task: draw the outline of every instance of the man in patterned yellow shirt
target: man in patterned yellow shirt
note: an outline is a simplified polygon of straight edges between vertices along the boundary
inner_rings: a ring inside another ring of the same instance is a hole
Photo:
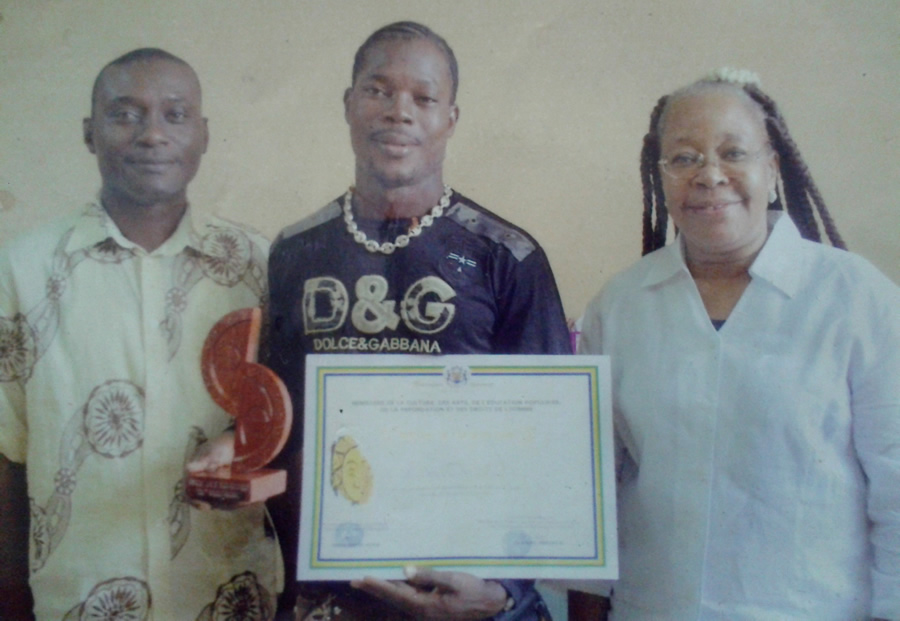
[[[162,50],[150,48],[132,51],[105,66],[94,83],[91,116],[84,120],[84,143],[97,158],[103,184],[98,199],[68,216],[21,237],[0,249],[0,580],[0,619],[30,618],[24,551],[27,538],[33,613],[39,619],[123,618],[144,619],[271,619],[281,573],[276,544],[266,534],[262,504],[231,511],[196,511],[184,498],[184,464],[207,438],[219,435],[230,420],[205,391],[200,369],[200,351],[208,331],[219,318],[234,309],[261,304],[266,294],[266,242],[255,232],[190,209],[186,192],[208,144],[207,120],[202,116],[200,83],[188,63]]]

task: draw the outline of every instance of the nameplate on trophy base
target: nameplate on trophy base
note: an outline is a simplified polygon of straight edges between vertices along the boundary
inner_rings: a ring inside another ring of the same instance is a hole
[[[284,492],[286,488],[286,471],[274,469],[262,469],[245,473],[234,472],[229,467],[210,473],[193,473],[187,480],[187,493],[190,498],[211,504],[239,504],[259,502]]]

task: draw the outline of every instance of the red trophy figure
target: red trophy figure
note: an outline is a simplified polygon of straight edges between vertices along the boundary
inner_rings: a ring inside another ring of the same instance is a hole
[[[259,307],[237,310],[225,315],[211,330],[204,344],[201,361],[203,380],[213,400],[235,419],[234,459],[232,464],[211,472],[196,472],[189,475],[187,481],[188,497],[213,504],[258,502],[283,492],[286,487],[286,471],[262,468],[275,457],[285,444],[290,430],[292,411],[290,397],[284,384],[272,370],[256,362],[258,351],[262,312]]]

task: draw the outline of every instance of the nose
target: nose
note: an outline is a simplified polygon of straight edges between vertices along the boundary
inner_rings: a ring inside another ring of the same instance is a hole
[[[692,180],[693,182],[704,186],[711,187],[728,182],[728,177],[722,170],[720,161],[716,158],[707,158],[703,163]]]
[[[412,98],[409,94],[400,92],[393,95],[390,99],[386,109],[385,118],[396,123],[412,123],[412,107],[413,103]]]
[[[155,115],[148,115],[139,130],[138,143],[147,146],[153,146],[167,143],[169,139],[165,120]]]

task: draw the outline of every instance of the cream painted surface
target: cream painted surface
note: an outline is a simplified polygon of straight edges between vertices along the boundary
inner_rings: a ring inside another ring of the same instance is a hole
[[[189,195],[197,207],[252,224],[269,236],[343,192],[352,179],[353,160],[341,102],[356,48],[375,28],[400,18],[421,21],[442,34],[456,51],[460,65],[460,123],[450,145],[445,177],[453,186],[533,233],[548,251],[569,316],[577,316],[605,280],[640,257],[641,194],[637,160],[649,114],[658,97],[721,65],[754,69],[780,105],[847,243],[900,283],[900,174],[900,1],[714,0],[478,0],[238,1],[0,0],[0,243],[90,198],[100,186],[96,163],[81,142],[81,118],[88,114],[91,83],[104,63],[138,46],[160,46],[190,62],[200,75],[213,140]]]

